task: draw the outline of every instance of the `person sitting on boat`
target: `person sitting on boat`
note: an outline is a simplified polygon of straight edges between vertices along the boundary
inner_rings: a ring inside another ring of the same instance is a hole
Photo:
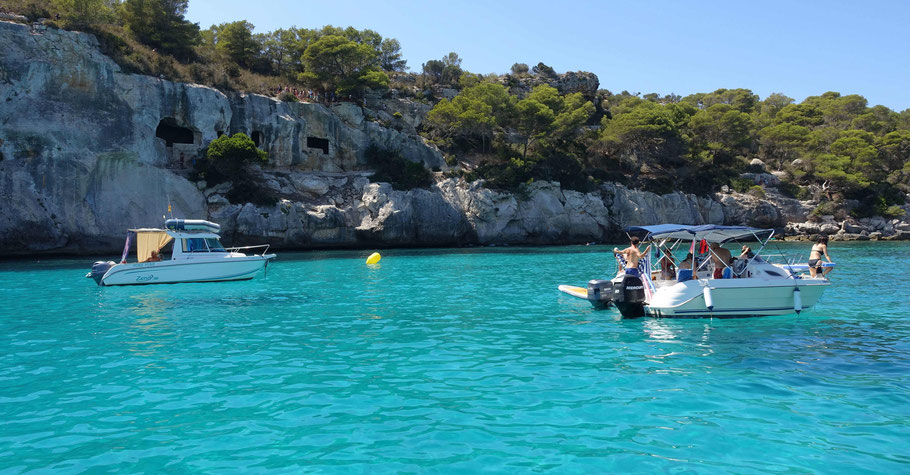
[[[678,282],[683,282],[697,278],[694,271],[697,267],[697,263],[693,260],[693,255],[690,251],[678,264],[677,269]]]
[[[711,259],[714,266],[714,270],[713,277],[716,279],[723,277],[723,270],[728,266],[729,266],[733,259],[731,253],[728,249],[722,247],[718,242],[711,243]]]
[[[827,249],[828,238],[824,235],[820,235],[811,249],[808,264],[811,277],[815,278],[820,270],[823,278],[832,268],[823,268],[821,261],[822,254],[826,258],[828,263],[832,262]]]
[[[692,268],[692,261],[693,257],[692,253],[688,253],[684,259],[679,263],[678,268],[680,269],[684,269],[691,270]]]
[[[158,252],[159,251],[153,250],[148,260],[150,262],[156,262],[161,261],[161,258]]]
[[[621,255],[627,263],[625,270],[626,274],[640,276],[638,266],[641,258],[646,255],[650,250],[650,245],[646,248],[644,252],[640,251],[638,247],[640,242],[639,237],[632,237],[630,241],[630,246],[622,250],[614,247],[613,252],[614,255]]]
[[[747,259],[745,260],[751,259],[754,257],[754,253],[752,252],[751,248],[743,244],[740,256],[737,258],[742,259]]]
[[[672,255],[669,249],[665,248],[661,248],[662,255],[660,259],[661,279],[666,280],[671,280],[676,279],[676,270]]]

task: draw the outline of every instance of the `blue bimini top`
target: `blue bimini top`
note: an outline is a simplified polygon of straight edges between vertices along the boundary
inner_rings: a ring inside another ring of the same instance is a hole
[[[733,240],[738,241],[754,241],[765,242],[774,234],[774,230],[748,227],[744,226],[698,225],[658,224],[646,226],[630,226],[625,231],[631,236],[637,236],[643,241],[669,238],[670,239],[681,239],[688,240],[692,239],[723,243]]]

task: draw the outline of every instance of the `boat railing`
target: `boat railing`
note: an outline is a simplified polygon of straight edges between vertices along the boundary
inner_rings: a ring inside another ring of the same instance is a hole
[[[264,256],[268,250],[270,246],[269,244],[264,244],[262,245],[246,246],[226,248],[226,252],[237,252],[247,250],[258,249],[262,249],[261,253],[252,253],[255,255]]]

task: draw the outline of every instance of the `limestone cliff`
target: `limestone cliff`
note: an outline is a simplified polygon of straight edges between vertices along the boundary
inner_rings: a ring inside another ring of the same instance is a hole
[[[215,89],[125,73],[100,51],[92,35],[51,29],[33,32],[28,26],[0,21],[0,218],[0,247],[6,255],[42,252],[117,252],[127,228],[159,226],[170,205],[175,216],[209,219],[223,224],[226,242],[240,244],[266,242],[285,248],[533,243],[540,244],[599,241],[617,237],[622,226],[657,222],[750,224],[784,227],[791,217],[808,214],[804,204],[788,211],[767,201],[730,194],[708,198],[676,193],[661,196],[608,184],[593,194],[564,190],[555,183],[534,183],[525,199],[484,188],[483,183],[443,178],[440,173],[431,189],[396,191],[389,184],[370,183],[363,152],[372,144],[400,150],[407,159],[423,163],[428,168],[447,168],[439,151],[415,134],[428,109],[426,105],[395,98],[382,99],[366,109],[348,102],[329,107],[308,103],[287,103],[263,96],[222,92]],[[225,198],[226,184],[210,187],[187,180],[192,164],[217,135],[244,132],[269,154],[270,164],[258,172],[267,188],[282,199],[273,207],[231,203]],[[596,88],[596,78],[573,78],[573,88]]]

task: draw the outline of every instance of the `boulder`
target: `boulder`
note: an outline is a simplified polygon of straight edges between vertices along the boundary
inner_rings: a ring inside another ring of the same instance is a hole
[[[328,181],[322,177],[314,175],[307,175],[294,182],[294,186],[299,192],[308,193],[319,196],[326,194],[330,190],[330,185]]]
[[[824,223],[819,227],[819,231],[824,234],[828,234],[828,235],[837,233],[840,229],[836,224],[830,223]]]
[[[765,186],[778,186],[781,182],[779,177],[773,174],[765,173],[745,173],[741,174],[742,179],[743,178],[752,180],[756,185]]]
[[[863,231],[863,227],[856,224],[856,223],[848,221],[843,221],[842,228],[845,232],[853,234],[857,234]]]

